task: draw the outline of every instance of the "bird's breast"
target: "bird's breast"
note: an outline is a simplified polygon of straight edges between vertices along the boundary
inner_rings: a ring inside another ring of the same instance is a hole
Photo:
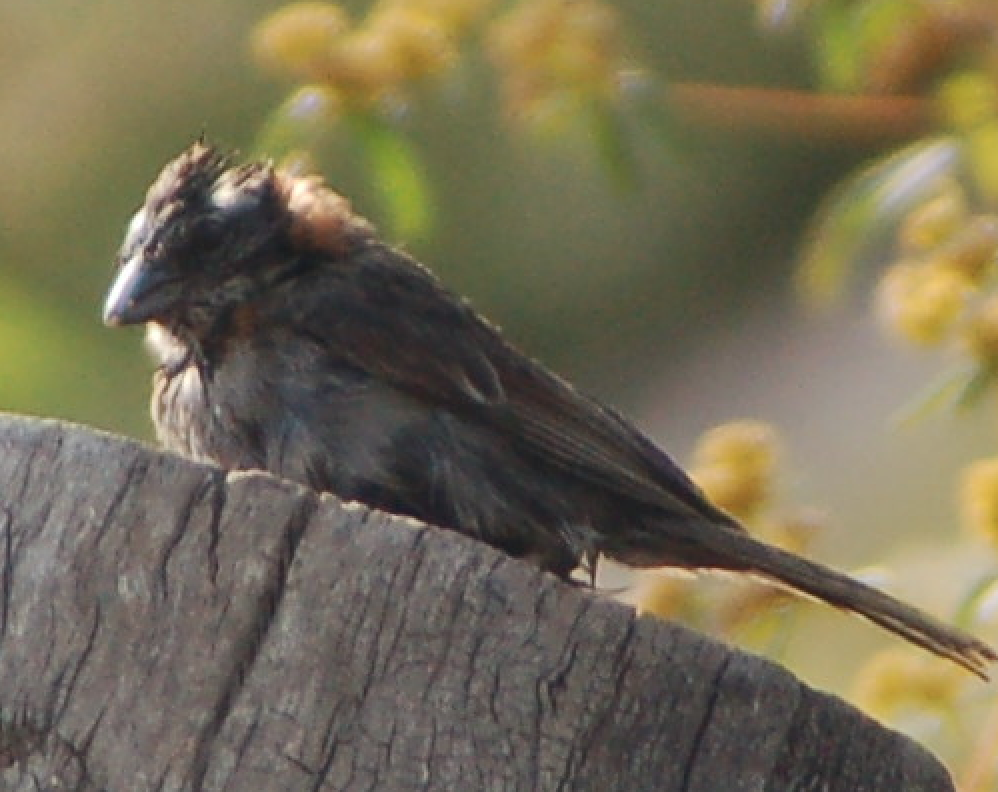
[[[159,368],[154,376],[154,382],[151,411],[158,439],[168,449],[182,453],[201,461],[216,461],[207,441],[212,434],[212,409],[201,373],[197,366],[192,363],[179,369]]]
[[[223,464],[221,443],[226,434],[223,425],[222,407],[213,399],[210,378],[205,364],[190,346],[162,326],[151,322],[147,327],[146,346],[158,364],[154,378],[152,399],[150,408],[158,439],[164,447],[201,461]]]

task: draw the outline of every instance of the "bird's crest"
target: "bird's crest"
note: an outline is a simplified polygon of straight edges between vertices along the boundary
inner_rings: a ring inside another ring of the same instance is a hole
[[[198,140],[164,168],[147,193],[146,205],[154,211],[173,203],[184,203],[207,193],[229,165],[229,159],[216,148]]]

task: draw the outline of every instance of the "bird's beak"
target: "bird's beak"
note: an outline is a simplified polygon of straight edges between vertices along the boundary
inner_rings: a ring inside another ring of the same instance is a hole
[[[140,323],[153,318],[173,301],[172,289],[168,288],[173,279],[160,268],[151,266],[141,254],[137,253],[124,261],[106,298],[103,314],[103,322],[109,326],[119,326]]]

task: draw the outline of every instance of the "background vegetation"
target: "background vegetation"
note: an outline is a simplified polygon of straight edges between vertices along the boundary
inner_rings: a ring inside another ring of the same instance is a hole
[[[423,16],[406,18],[392,2],[283,8],[271,0],[208,0],[190,8],[157,0],[142,3],[6,0],[0,11],[0,408],[78,421],[148,439],[148,367],[137,334],[103,329],[98,316],[124,226],[159,167],[201,133],[222,145],[318,168],[392,239],[413,252],[502,326],[518,344],[590,392],[622,408],[723,497],[737,497],[760,529],[998,640],[998,596],[991,592],[998,503],[988,461],[962,480],[960,470],[995,453],[991,289],[994,259],[996,100],[995,12],[988,2],[916,0],[747,4],[746,0],[488,3],[471,0],[410,3]],[[779,658],[815,684],[850,695],[945,753],[969,789],[994,789],[994,763],[981,748],[998,730],[993,690],[907,653],[873,629],[815,605],[789,605],[753,588],[680,584],[655,577],[637,582],[628,597]],[[694,444],[705,429],[737,419],[760,421],[712,434],[694,458]],[[973,401],[958,415],[936,407]]]

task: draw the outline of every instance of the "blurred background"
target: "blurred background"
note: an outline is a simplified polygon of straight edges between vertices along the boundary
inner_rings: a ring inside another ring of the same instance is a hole
[[[988,562],[971,544],[957,541],[956,470],[995,447],[991,406],[953,416],[938,413],[899,429],[891,416],[939,372],[940,356],[913,351],[885,338],[870,310],[870,277],[861,274],[844,299],[825,311],[807,310],[793,286],[802,248],[822,201],[847,173],[886,150],[884,140],[756,128],[714,119],[676,118],[669,144],[638,135],[630,148],[640,177],[622,186],[580,129],[548,137],[521,134],[499,108],[499,90],[472,36],[468,64],[405,108],[404,123],[418,153],[432,202],[432,225],[402,239],[387,220],[368,172],[333,146],[318,159],[326,177],[395,242],[412,252],[501,326],[514,342],[592,394],[620,408],[681,461],[689,462],[696,439],[712,425],[751,418],[777,427],[782,450],[777,499],[813,510],[824,527],[810,554],[845,569],[888,563],[891,590],[945,615]],[[150,369],[138,330],[114,331],[102,327],[99,312],[125,225],[161,166],[201,134],[227,148],[254,152],[263,129],[294,85],[257,67],[248,44],[256,23],[280,5],[269,0],[125,3],[108,0],[3,0],[0,17],[0,409],[79,422],[151,441],[147,409]],[[673,81],[807,89],[813,81],[813,54],[803,31],[760,26],[758,8],[743,0],[644,2],[613,3],[625,25],[627,49],[642,66]],[[843,615],[809,606],[807,624],[781,648],[781,659],[818,685],[842,689],[869,649],[892,640]],[[367,4],[344,4],[361,16]]]

